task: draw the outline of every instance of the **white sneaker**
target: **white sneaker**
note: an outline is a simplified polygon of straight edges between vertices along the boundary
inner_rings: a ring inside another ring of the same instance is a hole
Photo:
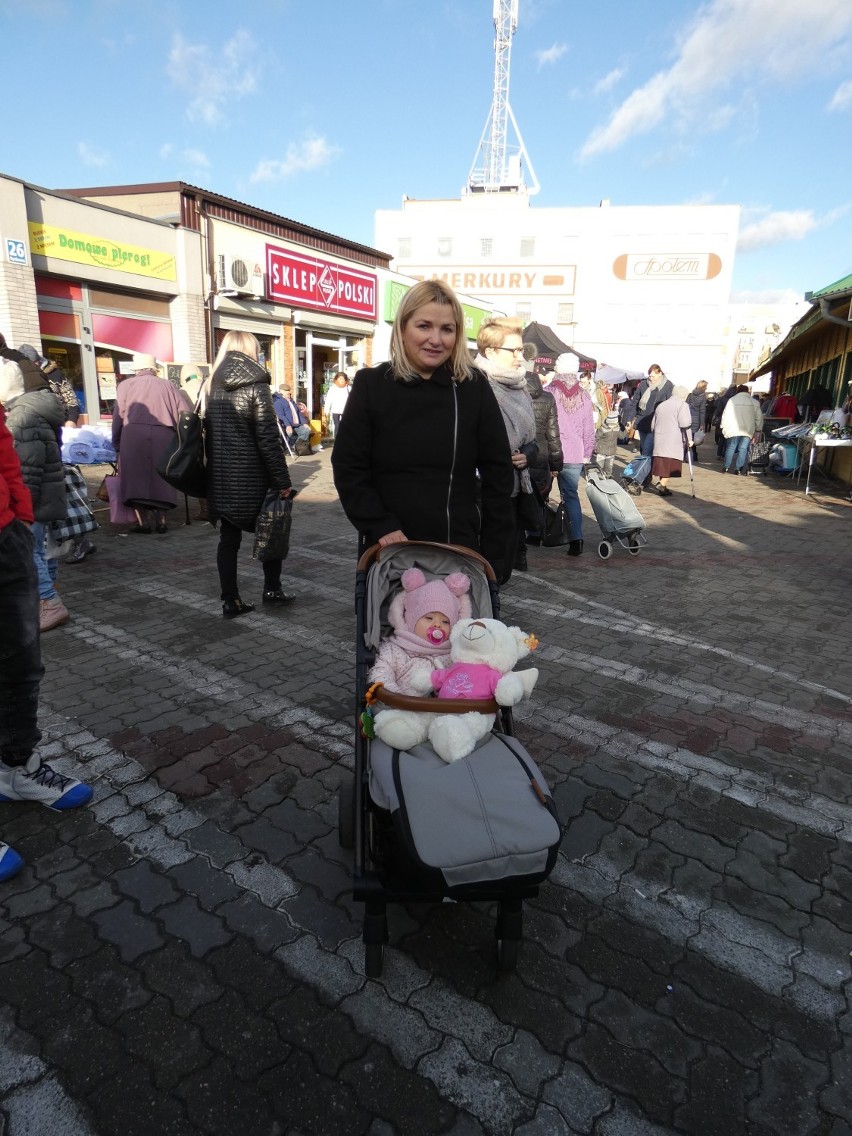
[[[323,446],[321,445],[311,446],[311,453],[314,454],[321,452],[323,450]]]
[[[10,879],[23,867],[23,859],[17,852],[4,842],[0,841],[0,882]]]
[[[22,802],[27,801],[37,802],[56,810],[64,810],[88,804],[93,795],[92,787],[72,777],[61,775],[46,762],[33,755],[25,766],[9,766],[0,762],[0,801]]]

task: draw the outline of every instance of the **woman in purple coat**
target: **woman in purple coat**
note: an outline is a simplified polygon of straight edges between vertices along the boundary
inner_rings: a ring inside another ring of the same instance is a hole
[[[671,396],[666,400],[658,404],[653,417],[653,455],[652,474],[660,478],[655,487],[661,496],[671,496],[672,492],[667,485],[669,477],[681,477],[685,446],[693,446],[691,407],[686,402],[689,392],[685,386],[680,385],[673,388]]]
[[[156,472],[157,463],[174,436],[181,411],[193,409],[188,396],[166,379],[158,378],[156,371],[156,361],[152,355],[134,355],[135,375],[124,379],[118,384],[113,414],[112,435],[114,448],[119,455],[118,484],[120,500],[135,510],[137,519],[129,531],[138,534],[150,534],[154,524],[157,533],[166,533],[165,512],[177,505],[177,491],[163,480]]]

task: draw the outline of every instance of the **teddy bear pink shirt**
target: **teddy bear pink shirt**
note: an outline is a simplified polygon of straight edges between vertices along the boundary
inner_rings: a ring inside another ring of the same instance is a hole
[[[482,663],[467,663],[463,662],[446,669],[433,670],[431,676],[432,685],[438,692],[438,697],[442,699],[493,699],[497,684],[503,676],[501,671]]]

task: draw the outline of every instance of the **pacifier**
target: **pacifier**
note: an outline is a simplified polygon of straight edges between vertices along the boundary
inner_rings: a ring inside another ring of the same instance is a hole
[[[430,627],[427,637],[432,644],[439,645],[445,642],[448,638],[448,636],[444,629],[439,627]]]

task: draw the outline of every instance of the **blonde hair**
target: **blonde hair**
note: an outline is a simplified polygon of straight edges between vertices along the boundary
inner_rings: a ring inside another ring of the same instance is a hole
[[[477,337],[477,346],[480,353],[484,355],[486,349],[499,349],[509,334],[522,334],[522,324],[517,318],[507,317],[495,317],[482,322]]]
[[[451,288],[440,280],[428,280],[419,282],[410,288],[401,301],[393,325],[390,349],[390,358],[395,377],[400,378],[411,375],[414,371],[404,347],[403,332],[416,311],[429,303],[450,307],[456,328],[456,339],[448,361],[455,381],[462,381],[470,377],[472,370],[464,332],[464,317],[460,302]]]
[[[257,339],[253,334],[243,331],[234,330],[226,332],[213,364],[212,372],[216,371],[228,353],[238,351],[256,361],[259,359],[260,347]]]

